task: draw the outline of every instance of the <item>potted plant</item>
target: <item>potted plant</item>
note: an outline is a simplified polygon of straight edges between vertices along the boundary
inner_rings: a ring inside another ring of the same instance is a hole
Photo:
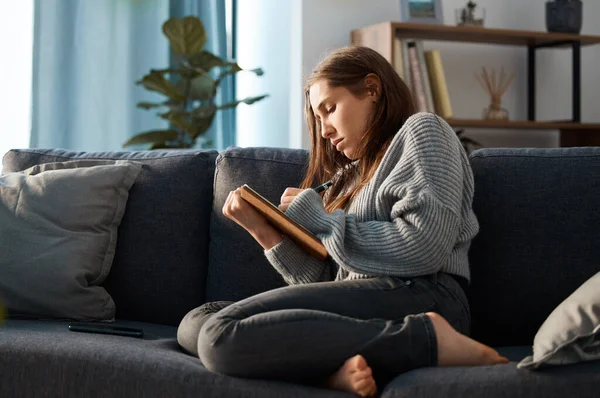
[[[215,100],[220,84],[225,77],[244,70],[235,62],[225,60],[203,49],[207,39],[203,24],[197,17],[190,16],[183,18],[171,18],[162,25],[163,32],[168,39],[175,58],[173,66],[165,69],[153,69],[136,83],[151,91],[157,92],[167,97],[165,101],[159,103],[139,102],[136,107],[148,110],[153,109],[162,109],[157,115],[171,123],[168,129],[147,131],[137,134],[124,143],[124,147],[136,145],[147,145],[149,149],[168,148],[190,148],[199,143],[201,147],[210,147],[213,143],[201,137],[211,125],[217,111],[235,107],[241,103],[250,104],[264,99],[267,95],[246,98],[227,103],[217,104]],[[259,76],[263,74],[262,68],[248,70]]]

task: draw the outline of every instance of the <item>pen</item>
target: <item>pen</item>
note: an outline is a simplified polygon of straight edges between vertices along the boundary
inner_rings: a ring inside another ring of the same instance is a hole
[[[328,189],[333,183],[333,181],[329,181],[314,188],[313,188],[315,192],[320,193]]]

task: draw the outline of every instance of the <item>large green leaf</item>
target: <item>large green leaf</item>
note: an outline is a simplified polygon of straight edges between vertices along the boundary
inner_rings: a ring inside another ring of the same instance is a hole
[[[183,18],[171,18],[163,24],[163,31],[169,40],[169,41],[174,53],[178,54],[187,55],[193,54],[201,52],[207,40],[206,33],[203,24],[197,17],[192,16],[188,16]]]
[[[187,148],[186,147],[186,146],[180,138],[179,136],[177,139],[173,140],[169,140],[168,142],[164,142],[156,143],[150,146],[149,150],[162,149]]]
[[[227,76],[234,74],[238,72],[249,72],[254,73],[258,76],[262,76],[264,73],[262,69],[258,68],[250,70],[232,68],[228,70],[226,70],[219,75],[218,80],[219,82],[225,78]]]
[[[217,109],[217,107],[213,105],[205,105],[197,107],[191,110],[190,114],[193,119],[201,119],[209,117],[215,113]]]
[[[162,103],[158,103],[144,102],[138,102],[136,106],[139,108],[145,109],[147,110],[151,109],[166,106]]]
[[[193,120],[195,127],[194,134],[192,134],[192,138],[195,139],[199,136],[205,133],[205,132],[211,125],[213,121],[215,115],[215,111],[213,113],[205,117],[199,118],[194,117]]]
[[[163,118],[171,122],[175,126],[183,130],[187,133],[192,133],[194,130],[194,124],[190,121],[190,117],[189,113],[185,112],[170,111],[159,115]]]
[[[203,101],[208,100],[212,98],[216,95],[216,82],[208,75],[200,75],[191,80],[191,86],[188,95],[190,99]]]
[[[156,71],[152,71],[143,77],[140,81],[136,82],[136,84],[141,84],[147,89],[152,91],[156,91],[165,95],[171,99],[177,101],[184,100],[185,96],[173,83],[164,78],[163,74]]]
[[[203,51],[200,53],[198,53],[191,56],[188,59],[189,64],[195,68],[199,68],[207,72],[216,67],[229,67],[233,70],[237,71],[241,71],[243,69],[236,63],[227,61],[207,51]]]
[[[178,132],[174,130],[154,130],[142,133],[141,133],[131,138],[123,144],[124,147],[133,145],[148,144],[148,143],[155,144],[163,143],[166,141],[176,140],[178,137]]]
[[[157,73],[173,75],[177,75],[188,78],[192,78],[196,76],[204,73],[197,70],[193,68],[189,67],[184,64],[182,64],[175,68],[159,69],[153,69],[152,71]]]
[[[245,103],[249,105],[250,105],[267,97],[269,96],[266,94],[264,95],[253,97],[249,97],[229,103],[218,106],[217,109],[224,109],[231,108],[235,107],[241,103]]]
[[[186,107],[185,101],[164,101],[163,105],[173,111],[180,112],[184,112],[185,110],[185,105]]]
[[[165,149],[174,148],[174,146],[167,145],[167,143],[165,142],[159,142],[161,143],[156,143],[150,146],[149,150],[161,149]],[[175,147],[176,149],[176,146]]]

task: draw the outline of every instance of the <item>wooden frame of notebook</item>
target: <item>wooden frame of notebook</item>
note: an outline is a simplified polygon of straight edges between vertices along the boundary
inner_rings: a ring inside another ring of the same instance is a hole
[[[320,240],[304,227],[294,221],[290,218],[276,206],[246,184],[241,187],[241,197],[250,204],[260,213],[265,216],[271,225],[294,241],[304,250],[313,256],[320,260],[325,260],[328,256],[327,250]]]

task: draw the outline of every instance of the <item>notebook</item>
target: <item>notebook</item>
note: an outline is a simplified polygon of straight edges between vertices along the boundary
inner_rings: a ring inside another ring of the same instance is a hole
[[[323,260],[328,256],[327,250],[318,238],[305,228],[291,219],[275,205],[262,196],[246,184],[241,187],[241,197],[267,218],[268,222],[281,233],[287,236],[308,253],[318,259]]]

